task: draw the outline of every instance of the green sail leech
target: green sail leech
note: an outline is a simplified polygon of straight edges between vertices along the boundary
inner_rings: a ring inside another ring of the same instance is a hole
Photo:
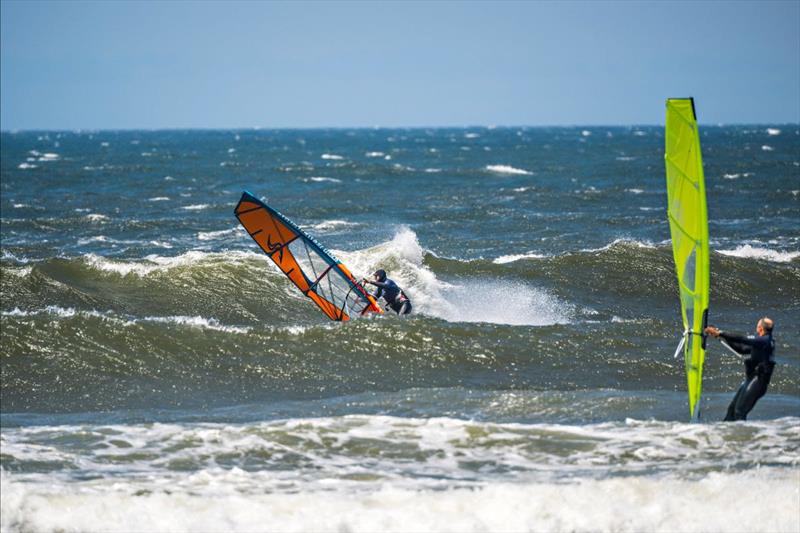
[[[667,209],[672,241],[673,254],[680,293],[681,310],[684,329],[684,337],[681,342],[686,367],[690,415],[692,420],[698,420],[702,385],[702,376],[705,353],[705,338],[703,331],[707,321],[709,298],[709,257],[706,195],[699,136],[693,98],[667,99],[666,106],[665,159],[668,205]]]

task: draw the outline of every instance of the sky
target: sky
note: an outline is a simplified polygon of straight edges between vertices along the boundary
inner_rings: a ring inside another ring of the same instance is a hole
[[[597,125],[663,124],[665,98],[695,96],[699,121],[707,124],[800,123],[800,1],[624,2],[352,2],[34,1],[0,0],[0,126],[1,130],[58,129],[264,128]]]

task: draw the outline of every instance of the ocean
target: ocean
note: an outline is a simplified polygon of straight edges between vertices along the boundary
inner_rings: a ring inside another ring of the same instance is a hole
[[[453,531],[800,531],[800,125],[701,126],[712,250],[710,323],[749,334],[764,314],[776,320],[777,366],[768,391],[745,422],[720,423],[743,374],[743,365],[714,340],[708,345],[700,423],[690,423],[683,361],[673,357],[682,329],[666,212],[663,127],[493,127],[390,129],[87,131],[3,132],[0,136],[0,259],[2,360],[0,398],[0,527],[3,532],[139,531]],[[245,189],[267,202],[317,238],[359,277],[383,267],[415,304],[411,317],[378,316],[342,323],[331,322],[279,272],[238,223],[232,211]]]

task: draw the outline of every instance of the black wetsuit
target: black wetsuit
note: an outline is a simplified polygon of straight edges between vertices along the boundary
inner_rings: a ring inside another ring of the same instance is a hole
[[[382,282],[374,281],[370,282],[378,288],[373,295],[376,299],[383,297],[387,306],[400,315],[410,314],[412,307],[411,302],[405,294],[393,280],[387,278]]]
[[[775,364],[774,359],[774,342],[771,332],[763,336],[743,336],[721,332],[720,336],[729,346],[742,355],[749,354],[748,358],[744,360],[745,365],[746,377],[729,406],[724,421],[746,420],[747,415],[758,400],[766,393]]]

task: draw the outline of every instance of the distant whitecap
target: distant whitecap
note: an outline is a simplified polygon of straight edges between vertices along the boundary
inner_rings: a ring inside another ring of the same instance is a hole
[[[534,173],[527,170],[516,168],[512,166],[508,165],[488,165],[484,168],[489,171],[500,174],[517,175],[532,175]]]

